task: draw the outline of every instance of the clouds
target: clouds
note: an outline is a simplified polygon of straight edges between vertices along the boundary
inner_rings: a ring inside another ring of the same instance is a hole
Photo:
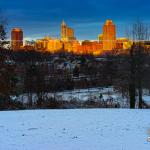
[[[6,0],[1,0],[0,5],[6,13],[9,21],[9,28],[16,26],[23,28],[23,30],[31,34],[27,34],[32,36],[38,34],[45,32],[50,31],[51,34],[59,34],[59,25],[62,19],[64,19],[72,26],[79,31],[76,31],[79,38],[81,37],[84,38],[84,35],[80,34],[87,32],[85,38],[95,37],[96,39],[98,33],[97,32],[103,21],[103,24],[106,19],[110,18],[114,20],[116,24],[120,24],[124,26],[131,21],[135,20],[140,17],[142,20],[149,21],[149,17],[150,3],[148,0],[128,0],[124,1],[118,0],[41,0]],[[119,34],[124,34],[121,30],[121,26],[119,26]]]

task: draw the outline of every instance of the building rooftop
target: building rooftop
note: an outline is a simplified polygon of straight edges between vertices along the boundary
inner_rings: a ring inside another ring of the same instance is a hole
[[[109,25],[113,25],[113,21],[111,20],[106,20],[106,23],[104,24]]]
[[[12,31],[14,31],[19,32],[23,30],[20,28],[13,28]]]
[[[66,26],[66,24],[64,20],[63,20],[61,25],[64,26]]]

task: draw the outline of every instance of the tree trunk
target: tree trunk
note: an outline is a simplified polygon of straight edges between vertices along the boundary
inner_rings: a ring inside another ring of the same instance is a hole
[[[135,81],[136,67],[135,61],[134,50],[134,46],[133,46],[130,51],[130,57],[131,61],[130,66],[130,74],[129,85],[129,89],[130,103],[130,108],[133,109],[135,108],[135,104],[136,98],[135,99],[136,95],[136,88]]]
[[[139,108],[142,108],[142,100],[143,102],[142,97],[142,87],[141,78],[139,76],[138,83],[138,88],[139,102]]]
[[[135,85],[134,83],[130,83],[129,87],[129,91],[130,103],[130,108],[133,109],[135,108],[135,94],[136,96],[135,92],[136,94]]]

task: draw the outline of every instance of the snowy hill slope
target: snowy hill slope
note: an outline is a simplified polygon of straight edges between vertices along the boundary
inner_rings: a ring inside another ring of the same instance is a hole
[[[148,131],[150,128],[150,111],[146,110],[110,109],[89,109],[85,110],[50,110],[16,111],[0,112],[0,150],[150,150],[150,142],[147,141],[148,137]]]

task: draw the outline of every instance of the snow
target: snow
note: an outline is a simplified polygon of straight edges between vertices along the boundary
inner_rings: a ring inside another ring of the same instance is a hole
[[[113,89],[112,87],[107,87],[109,88],[95,88],[83,89],[79,89],[67,91],[52,93],[48,93],[47,96],[50,97],[54,97],[54,94],[57,100],[60,100],[69,101],[73,99],[79,101],[85,101],[93,99],[93,100],[97,101],[99,100],[100,92],[103,96],[103,100],[105,101],[112,97],[114,101],[119,102],[122,107],[128,107],[126,101],[127,103],[127,99],[123,98],[121,94]],[[24,93],[26,94],[19,95],[19,97],[15,97],[12,99],[18,99],[16,100],[20,101],[24,103],[27,103],[28,101],[28,94]],[[33,102],[36,102],[37,98],[36,94],[33,94]]]
[[[53,93],[46,93],[47,97],[50,98],[52,97],[53,98],[55,94],[55,98],[59,101],[69,101],[74,100],[82,102],[84,102],[89,100],[98,101],[96,102],[100,101],[100,94],[102,94],[103,100],[106,101],[110,99],[112,99],[114,103],[119,103],[121,108],[129,108],[129,97],[127,97],[123,96],[120,92],[116,90],[112,87],[99,87],[95,88],[83,89],[78,89],[66,91]],[[25,93],[18,96],[19,97],[13,96],[12,95],[12,99],[15,100],[19,101],[25,104],[28,103],[28,95],[29,94]],[[144,89],[143,92],[143,100],[149,107],[150,105],[150,97],[149,90]],[[32,97],[33,102],[36,102],[37,100],[38,99],[36,94],[34,93],[33,92]],[[138,95],[136,98],[136,108],[138,108]]]
[[[118,109],[91,109],[71,110],[40,110],[18,111],[8,111],[0,112],[0,150],[150,150],[150,142],[148,142],[149,133],[150,129],[150,120],[149,118],[150,114],[150,110],[140,110]]]
[[[143,98],[146,103],[146,104],[150,105],[150,96],[144,95]]]

